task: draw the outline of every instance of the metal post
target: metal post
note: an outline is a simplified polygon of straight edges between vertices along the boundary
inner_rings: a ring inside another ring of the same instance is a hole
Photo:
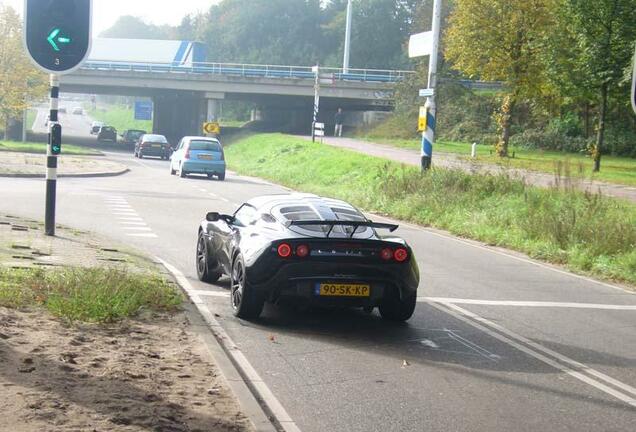
[[[346,19],[346,24],[345,41],[344,48],[343,69],[343,73],[346,74],[349,72],[350,54],[351,35],[352,13],[352,0],[348,0]]]
[[[315,74],[315,80],[314,91],[315,89],[314,100],[313,112],[312,129],[311,134],[312,138],[312,142],[315,142],[315,125],[318,119],[320,98],[320,81],[319,66],[317,65],[311,69]]]
[[[52,74],[50,76],[50,110],[49,131],[47,151],[46,188],[45,217],[45,234],[48,236],[55,236],[55,217],[56,195],[57,167],[58,157],[52,153],[52,128],[58,121],[59,76]]]
[[[428,97],[425,106],[427,109],[427,126],[422,135],[421,167],[423,171],[427,170],[431,167],[433,147],[435,139],[436,113],[435,92],[433,95]],[[433,43],[432,51],[430,57],[429,63],[428,88],[435,91],[437,79],[436,79],[441,17],[441,4],[442,0],[434,0],[432,25]]]
[[[22,137],[21,135],[22,142],[26,142],[27,134],[27,122],[28,112],[28,108],[25,108],[23,112],[22,127]]]

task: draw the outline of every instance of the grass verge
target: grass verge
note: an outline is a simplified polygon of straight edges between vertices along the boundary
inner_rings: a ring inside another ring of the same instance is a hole
[[[416,168],[280,134],[259,134],[239,140],[225,150],[229,166],[240,173],[265,178],[299,190],[341,198],[370,211],[447,230],[454,234],[476,239],[490,244],[519,250],[534,258],[564,265],[573,270],[604,278],[636,284],[636,205],[602,196],[582,193],[571,183],[550,190],[528,186],[522,180],[503,175],[471,175],[459,170],[433,170],[424,176]]]
[[[101,322],[110,322],[133,316],[144,310],[159,311],[172,310],[182,303],[182,297],[176,287],[161,277],[126,272],[122,270],[105,268],[69,268],[58,270],[30,269],[0,269],[0,307],[19,308],[40,305],[55,315],[70,321]]]
[[[47,150],[47,143],[24,142],[6,141],[2,141],[0,141],[0,151],[29,153],[38,154],[45,154]],[[62,150],[63,155],[89,155],[91,156],[102,155],[101,152],[63,143]]]
[[[571,173],[577,178],[591,179],[620,184],[636,186],[636,159],[624,157],[603,156],[601,162],[601,171],[597,173],[592,173],[593,161],[589,156],[582,154],[553,151],[534,150],[519,148],[511,148],[510,153],[514,152],[514,158],[501,158],[497,156],[493,146],[481,144],[477,146],[477,159],[470,159],[473,162],[496,165],[501,165],[512,168],[516,168],[552,174],[555,169],[555,164],[566,162],[579,167]],[[469,159],[471,153],[471,143],[440,140],[436,142],[434,152],[455,154]],[[421,145],[417,139],[384,139],[376,137],[370,138],[363,137],[360,139],[407,149],[419,150]]]
[[[134,110],[126,107],[126,106],[117,105],[115,106],[110,106],[106,109],[89,110],[88,115],[95,120],[103,122],[107,125],[114,126],[119,134],[125,130],[132,129],[143,130],[147,132],[152,132],[153,122],[145,120],[134,120]]]

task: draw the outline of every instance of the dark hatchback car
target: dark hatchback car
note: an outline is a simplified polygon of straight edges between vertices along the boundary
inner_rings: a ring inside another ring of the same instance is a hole
[[[141,130],[136,130],[132,129],[128,130],[122,132],[120,136],[121,137],[120,142],[125,145],[132,145],[136,144],[141,136],[148,132]]]
[[[419,280],[419,270],[412,250],[404,239],[391,235],[385,236],[378,234],[377,229],[396,230],[398,225],[376,223],[369,220],[355,208],[345,202],[306,194],[288,194],[257,197],[245,203],[232,216],[209,212],[199,228],[196,266],[199,280],[215,283],[223,274],[230,276],[230,297],[234,315],[247,319],[259,317],[265,301],[276,302],[289,300],[299,303],[333,306],[358,307],[370,312],[377,306],[384,320],[407,321],[415,310]]]
[[[102,126],[99,130],[98,134],[97,135],[97,140],[100,142],[108,141],[115,142],[117,141],[117,132],[115,128],[111,126]]]
[[[134,157],[142,158],[147,156],[156,157],[167,160],[171,156],[172,150],[165,136],[156,134],[143,134],[138,140],[135,146],[134,153]]]

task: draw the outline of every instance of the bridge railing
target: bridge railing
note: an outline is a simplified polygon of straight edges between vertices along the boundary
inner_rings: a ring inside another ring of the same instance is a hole
[[[147,63],[125,62],[95,61],[89,60],[83,64],[82,69],[140,72],[206,74],[229,75],[247,77],[302,79],[316,79],[312,67],[298,66],[268,65],[229,63],[195,63],[191,65],[182,65],[171,63]],[[330,81],[353,81],[394,83],[402,80],[414,71],[367,69],[349,69],[346,74],[341,68],[321,67],[319,71],[322,83]]]

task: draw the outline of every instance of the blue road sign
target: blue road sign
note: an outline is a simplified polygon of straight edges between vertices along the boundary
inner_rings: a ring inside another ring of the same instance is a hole
[[[134,120],[152,120],[153,105],[151,101],[136,101],[134,107]]]

